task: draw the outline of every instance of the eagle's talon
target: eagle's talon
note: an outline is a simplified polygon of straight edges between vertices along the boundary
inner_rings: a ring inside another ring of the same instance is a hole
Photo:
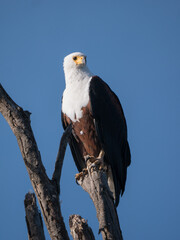
[[[92,159],[96,159],[93,157],[95,156],[88,155],[84,156],[84,157],[86,164],[88,161],[92,162]]]
[[[79,174],[78,172],[75,176],[76,182],[79,186],[78,181],[79,180],[81,179],[79,178],[85,177],[85,176],[88,172],[88,171],[85,167]]]
[[[83,172],[83,175],[86,175],[88,172],[87,168],[84,168],[82,172]]]

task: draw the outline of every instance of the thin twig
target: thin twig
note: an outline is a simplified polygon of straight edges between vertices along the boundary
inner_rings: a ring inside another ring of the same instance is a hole
[[[52,178],[52,180],[56,182],[58,191],[60,194],[60,186],[59,186],[61,175],[63,163],[64,158],[66,149],[67,148],[67,144],[72,131],[72,124],[70,124],[66,129],[63,134],[61,139],[60,142],[59,148],[56,160],[55,167]]]

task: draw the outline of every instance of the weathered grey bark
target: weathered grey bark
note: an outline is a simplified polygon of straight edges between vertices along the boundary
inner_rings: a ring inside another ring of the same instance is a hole
[[[26,217],[26,221],[28,232],[28,239],[31,240],[45,240],[43,225],[42,219],[36,203],[36,198],[34,193],[27,193],[25,197],[24,203],[25,207]]]
[[[5,91],[0,84],[0,111],[8,123],[16,137],[18,142],[19,147],[23,157],[30,179],[35,192],[39,202],[48,231],[52,240],[64,240],[69,239],[67,232],[61,212],[59,201],[59,196],[56,184],[48,178],[44,167],[41,160],[41,156],[39,151],[31,128],[30,121],[30,112],[25,111],[14,102]]]
[[[95,206],[99,223],[99,233],[100,231],[104,240],[123,240],[122,235],[120,227],[116,209],[113,202],[112,194],[109,189],[109,187],[107,183],[107,179],[106,174],[103,169],[99,165],[94,163],[93,164],[89,163],[87,168],[88,172],[88,173],[80,177],[81,178],[77,181],[85,191],[88,192]]]
[[[71,232],[71,236],[72,235],[74,240],[95,240],[95,238],[93,234],[92,229],[88,226],[87,221],[80,216],[78,215],[71,215],[69,218],[69,224]]]

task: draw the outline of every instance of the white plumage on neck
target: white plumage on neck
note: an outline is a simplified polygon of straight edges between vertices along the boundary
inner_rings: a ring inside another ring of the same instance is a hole
[[[63,94],[62,103],[62,112],[66,114],[73,122],[78,121],[82,116],[82,107],[84,107],[88,104],[89,100],[89,85],[92,75],[86,65],[78,66],[75,64],[72,58],[76,55],[80,55],[85,56],[81,53],[75,53],[68,55],[64,60],[64,71],[65,75],[66,87]]]

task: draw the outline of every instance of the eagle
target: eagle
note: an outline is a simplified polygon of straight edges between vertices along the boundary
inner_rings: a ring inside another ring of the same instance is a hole
[[[62,108],[61,115],[63,127],[65,129],[72,123],[72,132],[69,141],[70,148],[76,165],[79,172],[86,168],[88,156],[97,159],[103,160],[107,167],[107,176],[109,188],[113,194],[114,202],[115,206],[117,207],[119,203],[119,196],[124,194],[127,172],[127,168],[131,162],[131,157],[130,150],[127,138],[127,124],[121,104],[117,96],[105,82],[99,77],[91,73],[87,66],[87,62],[86,55],[80,52],[76,52],[68,55],[64,58],[63,66],[64,70],[66,87],[63,93],[62,102]]]

